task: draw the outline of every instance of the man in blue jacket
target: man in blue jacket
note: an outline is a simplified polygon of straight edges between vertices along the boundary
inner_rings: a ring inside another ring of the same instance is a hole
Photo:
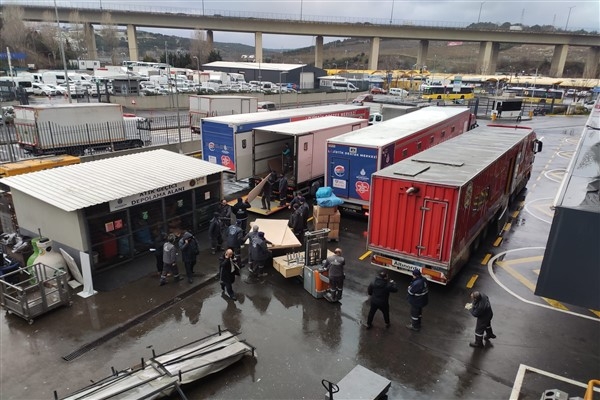
[[[405,327],[416,332],[420,331],[421,327],[422,311],[424,307],[428,304],[428,286],[426,278],[422,276],[420,269],[414,269],[412,273],[413,279],[410,284],[407,291],[408,293],[408,301],[411,307],[410,312],[412,322]]]
[[[496,338],[496,336],[493,332],[491,325],[491,321],[493,317],[493,311],[488,296],[475,290],[471,295],[472,302],[470,306],[467,307],[473,316],[477,318],[475,333],[475,341],[468,344],[472,347],[484,347],[483,340],[485,331],[485,339],[487,340]]]

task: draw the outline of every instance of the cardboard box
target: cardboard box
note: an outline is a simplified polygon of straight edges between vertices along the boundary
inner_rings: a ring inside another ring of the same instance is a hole
[[[317,215],[319,216],[315,216],[314,219],[315,222],[328,224],[329,222],[329,215]]]
[[[328,228],[328,223],[326,222],[315,222],[315,230],[319,230],[321,229]]]
[[[339,223],[341,220],[341,214],[338,210],[335,214],[331,215],[329,215],[329,223]]]
[[[328,235],[328,238],[331,239],[339,239],[339,230],[331,230]]]
[[[318,216],[325,215],[332,215],[336,213],[337,211],[337,206],[335,207],[321,207],[315,204],[313,212],[313,215],[320,215]]]
[[[338,223],[340,222],[331,222],[328,224],[328,228],[333,231],[339,231],[340,224]]]

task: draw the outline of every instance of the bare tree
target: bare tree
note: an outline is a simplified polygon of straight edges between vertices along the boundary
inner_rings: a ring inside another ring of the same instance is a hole
[[[83,54],[87,48],[87,44],[85,40],[85,28],[86,22],[82,18],[82,17],[78,10],[70,12],[69,19],[71,22],[71,32],[70,36],[71,40],[71,45],[73,49],[79,55]]]
[[[43,21],[38,25],[38,29],[40,40],[43,45],[52,55],[55,60],[59,57],[58,56],[60,46],[58,41],[63,39],[60,37],[61,33],[56,25],[56,21],[54,15],[49,11],[45,11],[42,16]]]
[[[23,8],[17,6],[7,5],[3,7],[2,18],[2,27],[0,30],[0,41],[4,47],[8,46],[13,48],[22,50],[25,46],[28,30],[25,26],[23,21],[24,19],[24,12]]]
[[[102,22],[102,27],[100,31],[100,35],[102,36],[104,45],[104,50],[110,53],[111,57],[111,61],[112,65],[117,65],[117,60],[119,40],[117,27],[113,22],[111,14],[107,12],[105,12],[102,17],[101,24]]]
[[[190,55],[198,57],[199,63],[202,64],[207,62],[209,55],[211,51],[212,44],[206,40],[206,35],[205,31],[198,28],[194,31],[193,36],[190,42]]]

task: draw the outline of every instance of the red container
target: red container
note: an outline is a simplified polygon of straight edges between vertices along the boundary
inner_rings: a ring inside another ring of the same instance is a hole
[[[373,174],[372,182],[368,236],[368,247],[373,253],[372,262],[377,265],[409,274],[417,267],[434,281],[445,284],[451,280],[477,247],[482,237],[491,229],[501,225],[510,203],[525,186],[530,176],[535,153],[541,148],[541,143],[537,141],[533,130],[504,126],[487,127],[474,129]]]

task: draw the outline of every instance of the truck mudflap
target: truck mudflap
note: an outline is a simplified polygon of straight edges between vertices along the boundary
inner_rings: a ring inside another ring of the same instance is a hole
[[[427,276],[428,280],[444,285],[446,285],[448,281],[448,273],[435,270],[426,265],[415,263],[411,263],[386,256],[381,254],[373,253],[371,260],[371,264],[381,267],[399,272],[408,275],[412,275],[412,271],[416,269],[420,270],[422,274]]]

